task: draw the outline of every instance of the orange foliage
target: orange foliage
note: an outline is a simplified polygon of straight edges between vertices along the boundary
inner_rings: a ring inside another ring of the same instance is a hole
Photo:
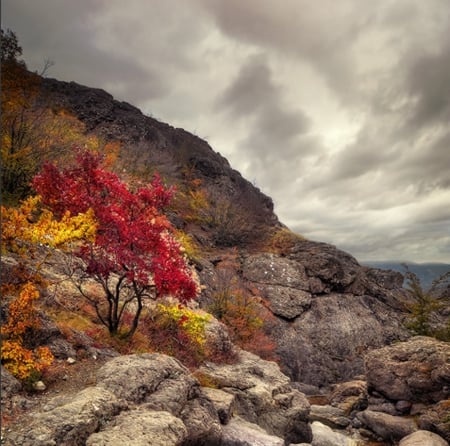
[[[1,329],[1,333],[3,340],[2,344],[1,357],[2,363],[8,371],[21,380],[25,380],[32,379],[44,371],[53,361],[53,356],[47,347],[40,347],[33,351],[24,347],[25,336],[33,330],[39,328],[40,323],[35,306],[35,302],[39,297],[39,292],[32,283],[26,283],[22,288],[17,298],[10,304],[9,309],[8,319]]]

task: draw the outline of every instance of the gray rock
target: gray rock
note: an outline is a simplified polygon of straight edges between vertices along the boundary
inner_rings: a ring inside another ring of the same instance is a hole
[[[260,425],[270,434],[283,438],[288,442],[311,441],[311,432],[308,423],[309,404],[305,396],[290,386],[288,377],[282,373],[276,363],[263,360],[255,355],[244,351],[240,351],[238,364],[224,364],[220,365],[208,363],[200,368],[200,372],[214,383],[216,387],[235,396],[235,407],[236,414],[248,421]]]
[[[412,419],[393,416],[385,413],[366,410],[357,414],[357,418],[361,421],[361,423],[384,440],[387,441],[398,440],[418,430],[417,424]]]
[[[218,416],[213,404],[203,393],[198,382],[184,366],[175,358],[160,354],[143,354],[122,356],[114,359],[105,364],[97,373],[97,385],[108,389],[114,393],[117,397],[155,411],[168,411],[173,415],[182,419],[187,429],[189,438],[197,440],[207,437],[214,440],[220,433],[220,424]]]
[[[22,387],[21,383],[2,365],[0,367],[0,374],[1,396],[2,400],[10,399],[12,396],[20,391]]]
[[[450,394],[450,343],[441,342],[433,338],[420,336],[412,338],[405,342],[398,343],[369,352],[365,357],[365,365],[368,385],[390,400],[431,403],[440,401],[448,398]]]
[[[408,333],[401,325],[401,317],[375,297],[332,293],[321,296],[317,296],[312,299],[310,308],[292,321],[277,320],[271,335],[278,345],[277,352],[281,358],[283,372],[290,376],[292,380],[320,386],[326,386],[341,381],[351,380],[357,375],[364,374],[364,354],[369,350],[383,346],[403,335],[407,338]]]
[[[309,418],[311,422],[317,421],[330,427],[331,428],[344,428],[348,426],[351,422],[349,418],[345,416],[345,412],[341,409],[327,405],[323,406],[315,405],[311,405],[310,411]]]
[[[268,302],[270,310],[277,316],[287,319],[294,319],[306,311],[310,307],[312,298],[310,293],[302,290],[283,286],[275,286],[269,285],[261,289],[262,297],[266,298]]]
[[[284,446],[285,443],[283,439],[269,434],[257,425],[249,422],[239,417],[235,417],[230,420],[229,424],[223,427],[222,440],[221,446]]]
[[[197,380],[176,359],[160,354],[145,354],[116,357],[105,364],[98,372],[97,385],[85,389],[73,396],[64,396],[52,399],[45,407],[43,411],[33,415],[33,422],[14,433],[8,433],[8,444],[19,446],[82,445],[90,438],[91,445],[109,444],[113,441],[117,444],[144,444],[154,433],[160,444],[179,444],[188,440],[195,444],[217,444],[221,434],[221,425],[214,405],[203,392]],[[136,443],[129,443],[127,438],[135,438]],[[123,432],[117,441],[115,437],[117,432]]]
[[[53,407],[50,403],[51,409],[45,412],[41,412],[35,415],[32,422],[22,427],[18,431],[9,433],[7,438],[12,446],[29,446],[74,445],[84,444],[88,437],[120,411],[121,405],[111,392],[102,388],[90,387],[83,390],[60,406]]]
[[[358,443],[354,440],[339,432],[335,432],[329,427],[315,420],[312,424],[312,429],[313,439],[311,445],[314,446],[357,446]]]
[[[250,256],[245,259],[243,265],[243,277],[248,280],[255,283],[271,285],[276,285],[309,291],[310,290],[309,279],[302,264],[296,261],[285,258],[269,253],[263,253]]]
[[[226,424],[230,421],[232,414],[234,410],[235,402],[235,397],[233,394],[217,389],[204,387],[202,390],[204,394],[208,397],[213,404],[216,411],[218,415],[219,419],[222,424]]]
[[[100,432],[92,434],[86,441],[86,446],[145,446],[149,445],[156,446],[178,446],[187,438],[188,434],[186,427],[182,421],[168,412],[147,410],[143,408],[139,408],[134,410],[123,412]]]
[[[448,443],[442,438],[436,434],[428,431],[419,430],[401,439],[398,446],[448,446]]]
[[[419,428],[425,430],[431,431],[436,433],[450,443],[450,399],[448,399],[422,409],[419,415]]]
[[[368,395],[366,382],[362,380],[354,380],[349,382],[339,383],[334,386],[329,398],[330,404],[341,409],[347,415],[356,410],[359,411],[366,409],[368,404]]]

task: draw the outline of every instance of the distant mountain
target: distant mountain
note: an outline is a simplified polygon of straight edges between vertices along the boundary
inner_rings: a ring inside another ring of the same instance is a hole
[[[415,263],[403,262],[381,261],[368,261],[366,262],[362,262],[363,265],[381,269],[397,271],[403,274],[405,271],[404,265],[406,264],[411,272],[413,272],[419,279],[423,288],[427,289],[431,286],[433,281],[441,276],[448,271],[450,271],[450,264],[442,263]]]

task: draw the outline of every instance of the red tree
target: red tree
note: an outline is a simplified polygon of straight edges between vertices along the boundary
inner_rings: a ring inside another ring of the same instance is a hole
[[[75,254],[79,259],[82,274],[78,274],[77,287],[94,307],[100,320],[112,335],[120,334],[125,337],[132,336],[136,329],[142,311],[144,299],[172,295],[184,302],[195,297],[197,290],[181,252],[179,244],[172,235],[172,226],[162,212],[172,197],[172,190],[164,187],[159,176],[155,176],[151,184],[133,191],[113,173],[103,169],[100,156],[87,151],[79,151],[76,166],[62,170],[51,164],[45,164],[41,172],[33,179],[33,186],[42,197],[43,203],[57,215],[61,215],[68,210],[73,215],[93,209],[98,225],[97,234],[94,242],[85,242]],[[100,284],[104,294],[102,300],[90,293],[86,279],[93,279]],[[123,317],[127,312],[133,315],[130,323],[125,323]]]

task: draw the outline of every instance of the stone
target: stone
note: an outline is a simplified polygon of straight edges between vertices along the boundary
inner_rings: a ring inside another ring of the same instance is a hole
[[[10,399],[13,395],[19,392],[22,388],[20,381],[15,378],[2,364],[0,367],[0,374],[1,396],[2,400]]]
[[[448,399],[422,409],[420,414],[418,423],[421,430],[422,429],[432,431],[438,434],[443,438],[450,443],[450,399]]]
[[[43,381],[39,380],[39,381],[34,382],[32,386],[33,390],[41,392],[45,391],[47,387]]]
[[[344,428],[348,426],[351,422],[349,418],[345,416],[345,412],[341,409],[327,405],[323,406],[315,405],[311,405],[309,417],[309,420],[313,422],[316,421],[320,422],[332,428]]]
[[[398,440],[418,430],[417,424],[412,419],[389,415],[389,414],[367,410],[357,413],[357,417],[361,422],[361,423],[384,440],[387,441]]]
[[[436,434],[428,431],[423,430],[419,430],[401,439],[398,446],[448,446],[448,443],[442,438]]]
[[[83,390],[71,398],[64,400],[58,399],[58,404],[49,404],[49,410],[34,414],[33,421],[15,432],[9,433],[7,438],[11,446],[35,446],[83,444],[91,434],[98,430],[103,424],[119,412],[121,406],[112,393],[104,389],[96,387],[90,387]]]
[[[367,353],[365,357],[365,364],[368,386],[390,400],[415,402],[432,403],[447,399],[450,394],[450,343],[442,342],[430,337],[417,336],[403,342],[393,344]]]
[[[303,265],[296,261],[285,258],[269,253],[262,253],[249,256],[243,261],[243,270],[242,274],[245,279],[255,283],[279,286],[309,291],[309,279],[306,273]]]
[[[272,435],[282,438],[287,442],[294,442],[311,441],[311,432],[308,422],[309,404],[305,396],[297,390],[290,386],[289,378],[281,372],[279,367],[276,363],[263,360],[257,356],[245,351],[240,351],[237,364],[219,364],[208,363],[199,368],[199,372],[203,375],[219,389],[234,395],[235,399],[235,413],[247,421],[259,425]]]
[[[358,443],[354,440],[339,432],[333,431],[330,427],[323,424],[315,420],[311,425],[313,438],[311,445],[314,446],[357,446]]]
[[[360,411],[366,409],[368,405],[368,400],[367,383],[362,380],[354,380],[349,382],[339,383],[334,386],[329,398],[330,404],[343,410],[346,415],[350,415],[354,410]]]
[[[203,387],[202,390],[204,394],[208,397],[213,404],[216,411],[220,420],[221,424],[226,424],[230,421],[232,414],[234,410],[235,402],[235,395],[218,389]]]
[[[257,425],[238,417],[233,417],[227,425],[223,427],[222,439],[221,446],[284,446],[285,443],[283,439],[269,434]]]
[[[312,298],[310,293],[303,290],[281,286],[274,286],[267,286],[261,289],[261,293],[263,298],[267,299],[269,307],[273,314],[288,320],[294,319],[306,311],[310,307]]]
[[[86,442],[86,446],[122,446],[126,445],[139,446],[146,446],[151,444],[153,446],[178,446],[188,437],[187,429],[182,421],[168,412],[147,410],[143,408],[139,408],[134,410],[123,412],[117,417],[100,432],[91,434]]]

